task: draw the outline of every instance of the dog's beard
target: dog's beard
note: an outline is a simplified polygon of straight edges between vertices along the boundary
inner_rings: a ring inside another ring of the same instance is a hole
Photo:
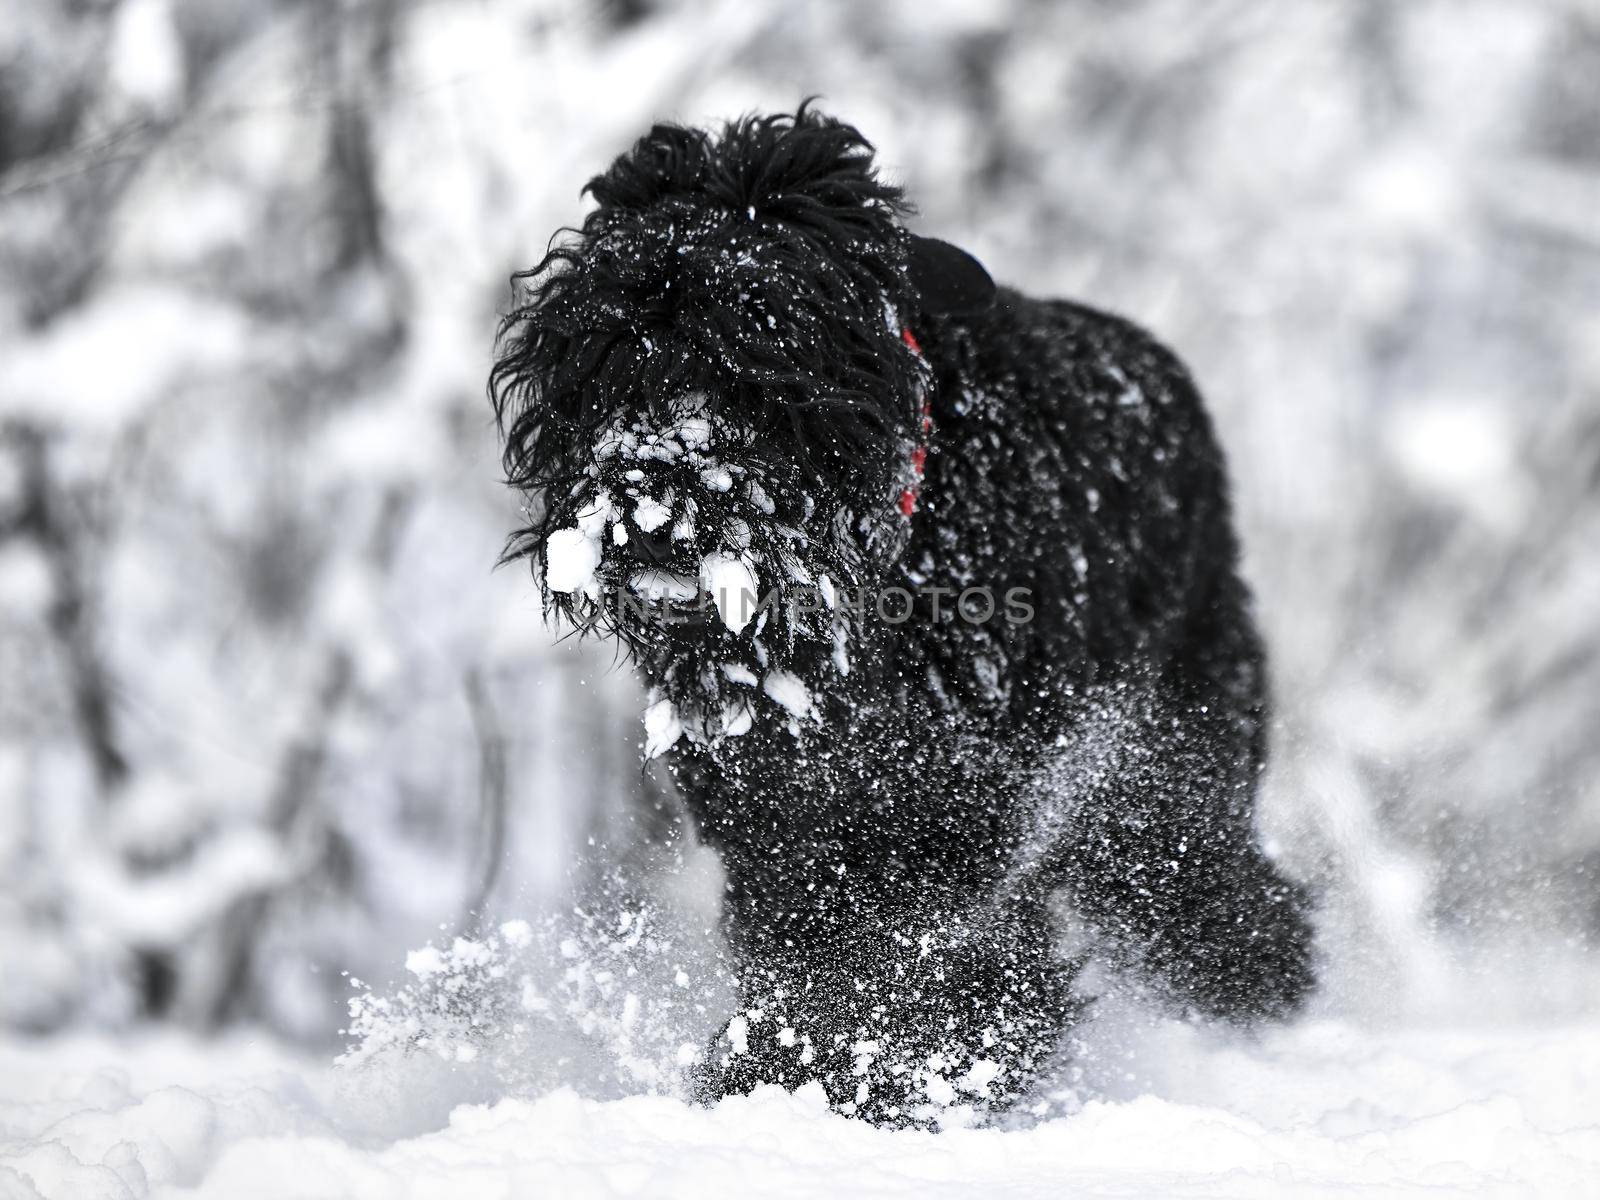
[[[587,449],[585,468],[563,497],[545,502],[542,581],[547,607],[583,631],[615,637],[652,684],[646,752],[657,755],[683,737],[710,746],[749,731],[758,721],[786,726],[796,733],[814,721],[850,672],[862,627],[847,600],[902,549],[909,525],[887,496],[863,513],[793,459],[766,454],[757,431],[711,415],[701,396],[689,393],[647,416],[630,413],[606,426]]]

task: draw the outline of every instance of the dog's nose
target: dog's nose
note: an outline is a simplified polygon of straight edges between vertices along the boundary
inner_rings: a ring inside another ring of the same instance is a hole
[[[648,565],[663,565],[671,558],[673,546],[673,539],[669,531],[644,532],[633,528],[630,532],[628,543],[636,559]]]

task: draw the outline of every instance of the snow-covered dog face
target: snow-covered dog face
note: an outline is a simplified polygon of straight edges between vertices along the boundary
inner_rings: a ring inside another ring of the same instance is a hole
[[[667,704],[656,711],[653,741],[661,749],[663,730],[709,739],[744,731],[760,707],[777,705],[785,721],[803,719],[817,690],[850,668],[852,627],[838,592],[863,573],[877,544],[881,557],[905,521],[860,516],[813,484],[793,457],[775,453],[751,426],[713,415],[703,395],[691,392],[642,415],[628,412],[596,437],[589,468],[559,507],[571,517],[546,534],[540,559],[546,603],[582,624],[617,636],[634,652]]]
[[[549,608],[577,624],[618,635],[666,698],[711,737],[741,725],[763,695],[792,715],[849,664],[849,648],[829,601],[876,580],[904,544],[910,521],[900,500],[917,454],[929,384],[927,364],[904,333],[901,314],[915,305],[913,239],[900,227],[901,193],[875,176],[870,147],[854,129],[803,109],[792,116],[748,118],[712,134],[660,125],[587,187],[600,205],[524,279],[527,300],[506,322],[490,387],[506,436],[507,478],[528,496],[527,520],[510,553],[532,557]]]

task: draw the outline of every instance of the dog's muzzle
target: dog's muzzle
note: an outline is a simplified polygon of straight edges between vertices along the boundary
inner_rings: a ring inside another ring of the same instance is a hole
[[[674,538],[669,530],[646,532],[634,528],[629,531],[627,548],[635,560],[644,565],[654,567],[668,567],[674,555]]]

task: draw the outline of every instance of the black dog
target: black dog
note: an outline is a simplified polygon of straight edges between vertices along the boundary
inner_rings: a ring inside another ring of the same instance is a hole
[[[905,231],[903,194],[876,175],[870,144],[854,129],[804,106],[795,114],[742,119],[715,134],[660,124],[587,186],[598,207],[522,279],[527,301],[507,318],[491,380],[510,482],[528,495],[528,522],[507,553],[532,555],[548,608],[620,639],[653,686],[648,752],[664,753],[703,838],[720,851],[726,874],[725,924],[744,999],[699,1071],[707,1095],[820,1079],[836,1106],[885,1123],[935,1122],[950,1104],[992,1111],[1021,1100],[1076,1012],[1072,963],[1056,951],[1063,918],[1094,933],[1103,954],[1186,1009],[1238,1021],[1290,1013],[1312,986],[1307,899],[1256,848],[1251,821],[1267,721],[1263,653],[1239,576],[1223,458],[1192,380],[1173,355],[1134,325],[1081,306],[999,290],[964,252]]]

